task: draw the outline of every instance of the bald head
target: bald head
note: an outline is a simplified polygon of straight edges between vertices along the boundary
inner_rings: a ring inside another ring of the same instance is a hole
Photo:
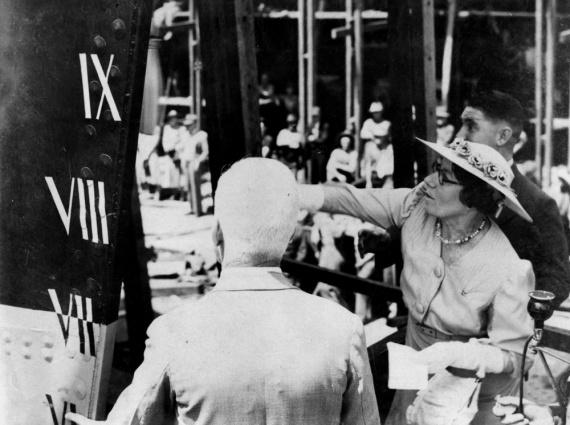
[[[290,170],[278,161],[262,158],[247,158],[236,163],[220,177],[215,195],[215,216],[218,228],[214,230],[214,243],[221,247],[224,266],[230,263],[246,266],[265,265],[269,262],[278,263],[281,259],[295,228],[298,209],[298,192],[295,180]]]

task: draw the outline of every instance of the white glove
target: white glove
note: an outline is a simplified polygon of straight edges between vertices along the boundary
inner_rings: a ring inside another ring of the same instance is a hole
[[[480,340],[473,338],[467,343],[457,342],[438,342],[417,353],[420,362],[427,365],[429,374],[435,373],[450,366],[458,368],[476,371],[476,376],[483,379],[486,373],[501,373],[504,369],[504,355],[501,349],[482,343],[489,340]]]
[[[66,420],[71,421],[75,424],[80,425],[89,425],[104,424],[107,422],[103,421],[97,421],[90,419],[86,418],[86,417],[76,413],[67,413],[65,416]]]
[[[542,407],[528,400],[523,399],[524,415],[520,413],[515,413],[516,410],[519,404],[519,398],[517,397],[508,396],[502,397],[498,396],[496,399],[496,404],[492,411],[494,415],[502,418],[501,423],[507,425],[522,425],[526,424],[533,425],[554,425],[554,420],[549,409],[546,407]]]
[[[443,424],[460,425],[467,425],[471,423],[478,410],[478,401],[481,385],[481,381],[475,378],[464,378],[455,376],[444,369],[429,380],[427,389],[419,391],[413,404],[407,408],[406,415],[407,425],[439,425]]]

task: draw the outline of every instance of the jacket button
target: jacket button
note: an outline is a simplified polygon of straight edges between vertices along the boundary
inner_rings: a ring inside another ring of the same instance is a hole
[[[418,313],[423,314],[424,310],[424,307],[418,302],[417,304],[416,302],[415,308]]]
[[[437,278],[441,278],[443,274],[442,270],[439,266],[435,268],[434,273]]]

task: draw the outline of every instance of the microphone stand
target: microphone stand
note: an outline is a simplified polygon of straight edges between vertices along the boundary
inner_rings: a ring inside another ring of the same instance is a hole
[[[552,293],[545,291],[537,290],[529,293],[529,301],[527,306],[527,310],[529,314],[534,321],[534,334],[528,338],[524,346],[521,367],[521,376],[519,396],[519,412],[524,415],[523,396],[525,368],[526,357],[528,350],[535,355],[538,351],[544,364],[551,381],[554,381],[552,374],[541,351],[539,350],[538,345],[542,339],[544,327],[544,322],[551,317],[554,311],[552,302],[555,297]],[[560,395],[557,390],[557,386],[553,385],[560,402]],[[566,406],[564,399],[560,406]]]

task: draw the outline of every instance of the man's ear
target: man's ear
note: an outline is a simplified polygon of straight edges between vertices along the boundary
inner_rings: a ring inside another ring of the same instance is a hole
[[[500,147],[504,146],[511,138],[513,133],[513,130],[508,126],[504,126],[498,131],[498,135],[497,146]]]
[[[212,227],[212,238],[217,261],[221,264],[223,262],[224,254],[224,239],[222,230],[219,222],[217,218],[215,218]]]
[[[223,233],[219,222],[217,218],[214,218],[214,221],[212,225],[212,240],[215,247],[221,247],[223,243]]]

